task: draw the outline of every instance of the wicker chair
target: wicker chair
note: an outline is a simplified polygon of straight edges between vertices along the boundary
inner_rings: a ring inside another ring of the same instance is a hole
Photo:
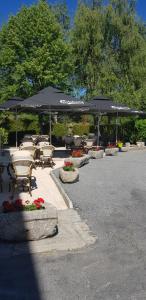
[[[21,149],[21,150],[25,150],[29,151],[33,158],[35,159],[36,147],[32,145],[28,146],[23,146]]]
[[[32,170],[33,164],[31,160],[26,160],[22,159],[24,160],[18,160],[14,161],[9,165],[9,169],[8,172],[11,178],[12,194],[12,199],[17,188],[22,188],[23,191],[26,191],[26,189],[28,190],[30,195],[32,195],[31,192],[31,184]]]
[[[35,144],[31,141],[24,141],[20,144],[19,148],[20,150],[24,148],[25,147],[35,146],[33,145]]]
[[[40,159],[42,168],[45,168],[43,167],[48,166],[52,167],[56,164],[53,162],[52,155],[53,157],[53,153],[55,149],[56,148],[52,145],[47,145],[49,146],[43,146],[41,149],[42,155],[40,155]]]
[[[49,146],[50,145],[48,141],[42,141],[38,142],[37,146],[41,148],[45,146]]]
[[[11,156],[11,161],[14,162],[12,161],[25,160],[29,160],[33,162],[34,162],[33,156],[29,150],[25,150],[21,149],[23,150],[18,150],[14,152]]]

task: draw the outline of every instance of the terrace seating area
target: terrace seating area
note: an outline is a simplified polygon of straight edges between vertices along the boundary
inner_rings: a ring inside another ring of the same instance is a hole
[[[41,183],[41,193],[44,194],[50,190],[52,195],[52,182],[49,187],[50,173],[53,168],[63,168],[63,164],[71,164],[77,169],[84,166],[85,164],[90,163],[90,159],[102,159],[106,156],[117,156],[119,151],[122,152],[126,152],[130,150],[138,150],[145,149],[145,146],[143,142],[139,142],[135,145],[130,145],[130,143],[122,144],[123,143],[116,144],[108,144],[106,148],[96,145],[97,142],[95,134],[90,134],[87,136],[66,136],[64,139],[66,146],[60,150],[61,155],[55,156],[56,148],[49,143],[49,137],[46,135],[25,135],[18,148],[10,151],[0,158],[0,200],[5,193],[12,199],[16,198],[16,196],[22,193],[25,194],[24,198],[29,199],[33,198],[40,188],[38,181],[39,179]],[[61,206],[67,206],[62,202]],[[57,190],[56,195],[60,192]],[[45,186],[44,192],[43,189],[44,184]],[[57,154],[59,151],[57,147]],[[56,197],[54,194],[52,198]]]
[[[44,168],[48,167],[52,169],[55,165],[53,157],[53,153],[55,149],[54,145],[50,145],[48,140],[48,136],[25,136],[18,148],[13,150],[11,149],[1,152],[0,161],[0,193],[7,193],[11,199],[16,198],[16,194],[25,193],[27,198],[32,197],[33,190],[37,189],[37,182],[36,175]],[[40,171],[38,172],[38,166]]]

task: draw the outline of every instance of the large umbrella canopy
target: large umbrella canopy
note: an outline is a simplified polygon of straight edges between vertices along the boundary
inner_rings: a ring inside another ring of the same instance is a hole
[[[1,111],[10,110],[12,109],[13,111],[13,109],[16,110],[16,108],[24,99],[14,96],[16,97],[13,97],[7,100],[7,101],[0,105],[0,109]]]
[[[0,105],[0,111],[5,111],[10,110],[14,112],[15,112],[16,122],[16,130],[15,134],[16,138],[16,149],[18,145],[18,139],[17,124],[17,115],[18,111],[17,106],[25,99],[23,99],[19,97],[15,96],[16,97],[13,97],[7,100],[7,101]]]
[[[88,108],[86,105],[84,101],[76,99],[76,98],[64,93],[61,91],[55,88],[51,87],[47,87],[42,90],[35,95],[32,96],[28,98],[21,103],[18,103],[22,110],[23,109],[33,110],[41,112],[44,112],[49,111],[50,117],[50,143],[51,141],[51,130],[52,132],[51,125],[51,112],[55,111],[56,112],[62,111],[63,112],[82,112],[86,109],[88,112]]]
[[[89,108],[90,111],[94,113],[104,113],[114,115],[134,115],[138,114],[142,115],[146,115],[146,112],[140,111],[139,111],[136,109],[131,108],[126,105],[115,102],[111,99],[106,97],[100,96],[96,96],[88,102]]]
[[[40,110],[41,110],[45,109],[53,111],[71,111],[75,109],[80,111],[84,110],[84,108],[88,110],[88,107],[84,101],[77,99],[76,98],[64,93],[61,91],[55,88],[51,87],[47,87],[42,90],[35,95],[32,96],[28,98],[21,103],[20,104],[21,108],[34,108]]]
[[[133,109],[123,104],[118,104],[120,103],[115,102],[111,99],[103,96],[97,96],[93,98],[88,102],[88,107],[90,112],[97,115],[98,116],[97,121],[97,142],[99,145],[100,129],[100,116],[105,114],[107,115],[116,116],[116,124],[115,137],[117,143],[118,137],[118,116],[125,116],[140,115],[145,116],[146,114],[146,112],[140,111],[136,110],[138,109]]]

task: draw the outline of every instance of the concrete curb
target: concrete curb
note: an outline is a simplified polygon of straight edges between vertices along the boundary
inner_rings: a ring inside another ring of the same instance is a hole
[[[53,172],[52,170],[50,173],[50,175],[51,177],[59,190],[59,191],[61,194],[68,208],[73,208],[73,205],[70,199],[62,187],[58,179]]]

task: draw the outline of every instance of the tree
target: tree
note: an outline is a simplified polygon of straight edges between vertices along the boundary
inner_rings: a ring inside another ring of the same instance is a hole
[[[87,89],[87,93],[88,92],[94,91],[96,84],[98,80],[100,67],[101,66],[100,61],[101,63],[102,49],[103,38],[102,29],[102,21],[101,12],[99,9],[93,10],[89,7],[87,5],[81,4],[78,9],[77,13],[75,17],[75,24],[72,33],[72,39],[73,55],[75,67],[75,71],[76,83],[77,85]]]
[[[146,103],[146,98],[145,94],[146,84],[145,80],[146,76],[146,46],[145,29],[143,25],[136,20],[135,13],[135,0],[110,0],[106,7],[98,5],[94,11],[90,6],[84,4],[80,5],[75,17],[75,24],[72,35],[72,43],[74,58],[76,84],[87,89],[87,93],[89,96],[97,94],[104,94],[108,96],[112,96],[116,101],[120,101],[139,108]]]
[[[57,19],[57,20],[61,26],[63,30],[63,32],[66,38],[66,36],[70,28],[70,18],[68,12],[66,1],[62,1],[54,5],[52,5],[52,9]]]
[[[3,26],[0,32],[0,87],[1,85],[0,95],[1,101],[6,99],[10,96],[17,95],[23,97],[33,94],[40,90],[46,86],[51,85],[59,86],[61,88],[65,87],[72,68],[70,57],[70,50],[69,45],[65,43],[60,25],[57,21],[55,16],[48,4],[42,0],[37,5],[33,5],[30,7],[23,7],[19,13],[15,16],[10,18],[7,24]]]

